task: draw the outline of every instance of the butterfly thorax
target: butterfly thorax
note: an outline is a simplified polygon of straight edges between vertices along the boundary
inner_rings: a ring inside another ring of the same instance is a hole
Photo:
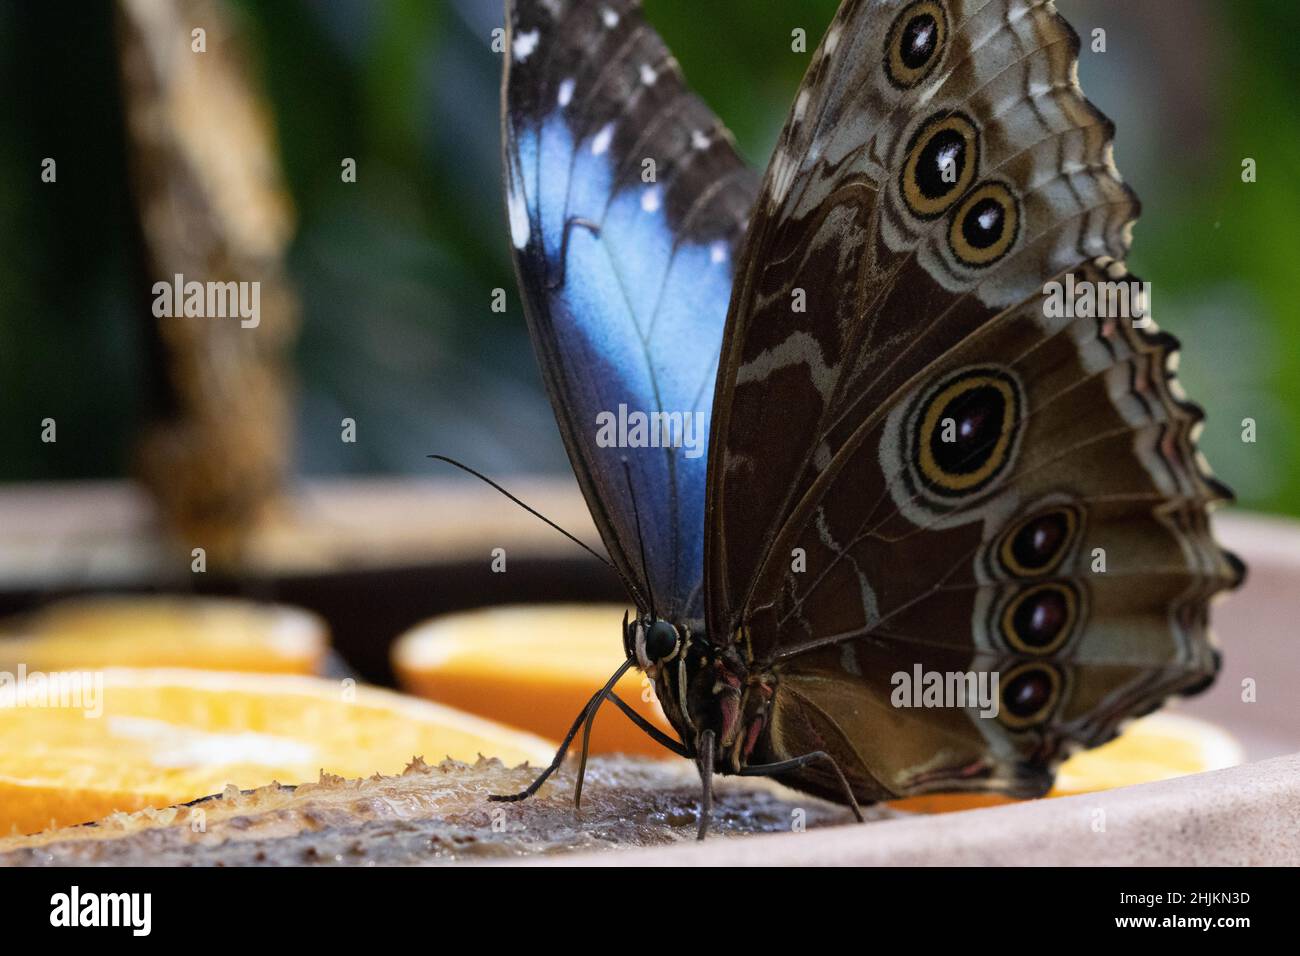
[[[737,772],[747,764],[765,727],[774,684],[773,676],[752,671],[735,644],[717,645],[685,625],[653,620],[646,617],[634,623],[629,635],[629,651],[653,681],[661,707],[683,742],[698,754],[705,739],[713,740],[714,762],[720,772]],[[676,640],[669,651],[656,656],[652,651],[664,651],[667,642],[656,645],[655,636],[666,637],[665,625],[672,627]]]

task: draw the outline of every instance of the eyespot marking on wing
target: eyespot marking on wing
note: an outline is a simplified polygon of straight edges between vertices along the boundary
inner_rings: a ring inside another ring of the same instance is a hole
[[[1002,182],[990,181],[977,185],[957,207],[952,217],[949,232],[949,248],[959,263],[970,268],[982,269],[992,265],[1004,258],[1015,244],[1020,232],[1021,213],[1019,205],[1012,191]]]
[[[949,29],[948,16],[942,3],[932,0],[918,0],[899,13],[887,36],[884,61],[886,74],[890,83],[899,89],[912,89],[929,77],[943,58]]]
[[[1080,597],[1070,582],[1050,581],[1034,585],[1014,596],[1003,609],[1000,622],[1002,636],[1013,650],[1023,654],[1042,656],[1053,654],[1063,646],[1073,634],[1080,619]]]
[[[978,129],[970,118],[959,112],[937,114],[912,136],[899,179],[900,190],[910,211],[923,220],[935,219],[944,214],[969,188],[974,180],[979,163],[980,139]]]
[[[1075,505],[1059,503],[1044,509],[1035,511],[1013,523],[1003,534],[997,553],[1002,570],[1016,578],[1040,577],[1056,570],[1077,541],[1082,523],[1081,510]]]
[[[998,719],[1011,729],[1023,729],[1045,721],[1061,698],[1062,678],[1056,669],[1040,662],[1031,662],[1015,668],[1002,676],[1002,703]]]
[[[982,368],[964,371],[943,382],[926,401],[918,417],[912,452],[919,479],[934,493],[945,496],[963,496],[987,487],[1003,474],[1011,460],[1024,417],[1023,386],[1004,370]]]

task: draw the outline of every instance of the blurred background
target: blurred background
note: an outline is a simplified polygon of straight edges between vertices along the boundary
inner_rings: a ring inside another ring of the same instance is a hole
[[[0,478],[1,609],[23,609],[53,592],[98,586],[220,588],[299,601],[339,617],[355,592],[336,587],[340,575],[375,572],[370,584],[460,606],[485,600],[487,553],[434,583],[418,569],[467,543],[511,546],[547,532],[503,502],[467,490],[434,506],[400,479],[447,480],[429,452],[454,455],[516,488],[534,489],[559,517],[590,534],[535,365],[510,267],[499,157],[499,55],[491,50],[492,31],[503,24],[502,0],[5,0],[0,6],[0,65],[8,107],[0,119]],[[1085,91],[1118,124],[1117,164],[1145,202],[1130,266],[1153,284],[1156,320],[1183,339],[1182,381],[1209,413],[1202,448],[1245,509],[1300,515],[1300,243],[1298,186],[1300,6],[1288,0],[1062,0],[1058,5],[1085,39],[1080,70]],[[837,0],[647,0],[646,7],[694,85],[730,126],[753,164],[764,165],[808,59],[790,51],[790,30],[802,26],[815,47]],[[259,335],[222,327],[185,340],[167,332],[150,313],[153,278],[183,271],[265,282]],[[536,577],[511,577],[511,600],[553,596],[556,577],[584,569],[568,596],[619,597],[614,584],[546,537]],[[224,584],[197,584],[189,573],[194,542],[205,545]],[[196,74],[184,56],[194,24],[206,25],[206,54]],[[291,490],[301,506],[291,520],[267,501]],[[1243,159],[1256,160],[1258,182],[1242,183]],[[1242,443],[1242,419],[1257,422],[1257,442]],[[1105,30],[1105,53],[1089,50],[1095,29]],[[56,159],[56,181],[42,181],[44,159]],[[507,290],[505,312],[491,309],[496,288]],[[355,183],[340,176],[345,159],[356,160]],[[57,424],[57,441],[42,440],[47,419]],[[340,440],[347,419],[355,423],[355,441]]]

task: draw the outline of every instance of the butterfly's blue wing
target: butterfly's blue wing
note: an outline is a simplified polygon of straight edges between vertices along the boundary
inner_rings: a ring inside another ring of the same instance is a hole
[[[723,329],[732,286],[733,261],[758,186],[719,120],[686,88],[675,60],[632,0],[513,0],[509,3],[503,111],[507,204],[513,252],[530,328],[569,457],[606,546],[643,607],[652,596],[661,617],[700,622],[708,423]]]

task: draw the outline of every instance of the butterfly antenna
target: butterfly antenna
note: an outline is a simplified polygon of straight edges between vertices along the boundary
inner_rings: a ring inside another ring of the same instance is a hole
[[[622,575],[617,567],[605,556],[597,552],[581,540],[529,505],[488,477],[467,465],[447,456],[431,454],[428,458],[447,463],[471,475],[487,484],[517,505],[569,539],[611,569],[622,579]]]
[[[643,573],[648,594],[651,620],[658,619],[651,579],[649,573],[644,542],[636,499],[630,473],[630,468],[627,458],[623,457],[622,462],[634,515]]]

